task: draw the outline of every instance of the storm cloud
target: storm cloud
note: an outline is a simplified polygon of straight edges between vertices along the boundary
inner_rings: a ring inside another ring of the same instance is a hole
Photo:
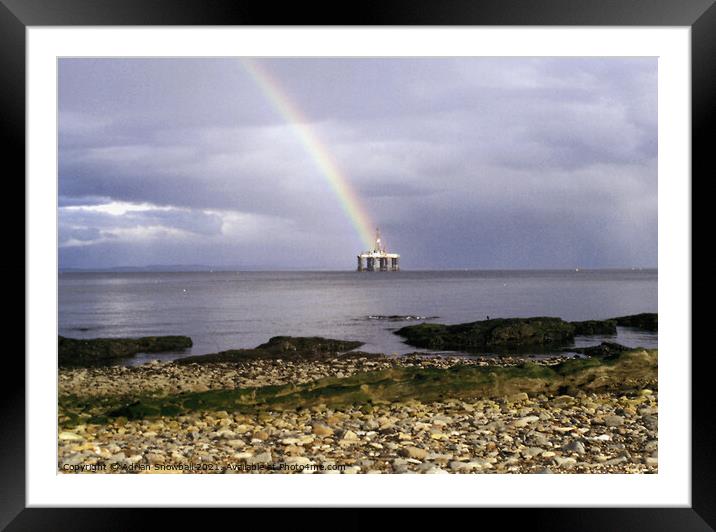
[[[374,223],[379,225],[390,248],[402,254],[401,265],[407,269],[452,268],[545,268],[654,267],[657,263],[657,58],[322,58],[259,60],[302,114],[353,186]],[[61,59],[59,65],[59,255],[61,268],[97,268],[162,264],[261,268],[352,269],[356,254],[365,247],[332,188],[290,125],[236,58],[188,59]]]

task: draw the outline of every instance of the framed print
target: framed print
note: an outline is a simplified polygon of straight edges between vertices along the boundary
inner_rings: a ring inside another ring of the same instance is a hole
[[[144,518],[119,507],[520,507],[522,517],[560,528],[710,529],[715,520],[705,363],[691,350],[691,176],[713,166],[706,154],[714,90],[714,2],[634,2],[605,7],[599,3],[548,1],[526,8],[518,3],[372,4],[351,17],[308,8],[271,12],[255,5],[110,2],[2,2],[5,157],[24,175],[25,215],[25,360],[12,359],[4,405],[2,524],[10,530],[79,528],[90,510],[129,527]],[[16,261],[6,273],[21,275]]]

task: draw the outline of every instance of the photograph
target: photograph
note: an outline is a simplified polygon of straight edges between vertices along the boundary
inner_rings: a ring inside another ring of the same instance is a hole
[[[57,474],[597,474],[658,474],[659,58],[655,56],[348,56],[58,57],[57,64]]]

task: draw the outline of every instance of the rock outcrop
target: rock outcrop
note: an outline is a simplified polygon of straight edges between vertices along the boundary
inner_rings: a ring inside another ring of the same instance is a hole
[[[192,338],[185,336],[154,336],[135,338],[110,338],[76,339],[58,336],[58,360],[60,366],[78,366],[91,365],[108,361],[114,359],[131,357],[139,353],[155,353],[182,350],[192,346]]]
[[[407,344],[428,349],[457,350],[472,352],[514,353],[558,349],[569,346],[576,336],[605,335],[617,335],[617,325],[643,328],[656,331],[656,314],[641,314],[610,319],[567,322],[557,317],[543,317],[492,319],[452,325],[425,323],[403,327],[395,331],[397,335],[402,336]]]
[[[319,337],[301,337],[277,336],[272,338],[267,342],[252,349],[234,349],[210,354],[193,356],[180,359],[176,362],[180,364],[227,362],[234,362],[260,359],[265,360],[281,359],[286,360],[322,360],[339,357],[362,357],[383,356],[359,352],[345,353],[361,346],[363,342],[330,339]]]
[[[573,339],[575,327],[559,318],[549,317],[493,319],[453,325],[426,323],[401,328],[394,332],[404,338],[409,345],[430,349],[478,351],[492,351],[496,352],[519,349],[559,347],[569,343]]]
[[[196,410],[212,410],[250,413],[265,410],[272,411],[312,407],[320,404],[332,408],[339,408],[351,405],[367,405],[415,400],[434,401],[448,399],[477,399],[511,397],[520,394],[574,394],[580,392],[623,392],[656,386],[657,380],[658,355],[656,350],[634,350],[603,358],[573,359],[551,366],[528,362],[514,367],[459,365],[446,369],[415,367],[395,367],[385,370],[360,373],[344,378],[326,378],[303,384],[214,390],[161,397],[145,396],[107,412],[106,416],[133,419],[180,414]],[[108,418],[101,415],[96,421]]]
[[[654,313],[642,313],[640,314],[624,316],[613,318],[619,326],[638,328],[648,331],[658,331],[658,314]]]
[[[604,357],[613,356],[625,351],[631,350],[631,348],[612,342],[602,342],[600,345],[577,348],[571,348],[565,349],[565,351],[574,352],[586,355],[590,357]]]
[[[574,327],[574,335],[617,335],[617,321],[614,319],[608,319],[606,320],[599,320],[577,321],[570,322]]]

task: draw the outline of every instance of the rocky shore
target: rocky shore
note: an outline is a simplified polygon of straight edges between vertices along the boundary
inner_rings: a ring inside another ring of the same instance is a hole
[[[278,337],[263,356],[243,358],[234,356],[179,363],[154,362],[135,367],[61,368],[59,373],[58,464],[59,472],[154,473],[590,473],[654,473],[658,471],[656,351],[636,351],[577,361],[558,356],[525,363],[520,357],[485,358],[407,356],[394,358],[356,353],[346,357],[319,342]],[[307,348],[313,355],[306,358],[297,355]]]
[[[624,316],[602,320],[575,321],[569,322],[556,317],[500,318],[448,325],[436,323],[423,323],[400,328],[394,333],[404,338],[406,343],[413,346],[434,349],[464,350],[470,352],[528,352],[541,349],[548,350],[563,348],[573,342],[576,335],[613,335],[617,333],[617,325],[651,331],[658,331],[658,315],[654,313],[644,313],[639,315]]]
[[[194,345],[190,337],[184,336],[152,336],[136,338],[110,338],[76,339],[59,336],[58,341],[58,360],[59,366],[83,366],[105,362],[120,358],[131,357],[139,353],[155,353],[184,350]]]
[[[422,353],[395,358],[366,353],[354,353],[352,357],[329,358],[311,361],[293,361],[280,358],[245,360],[233,362],[214,362],[211,355],[206,355],[207,360],[195,361],[204,357],[193,357],[194,363],[187,363],[185,359],[168,362],[154,361],[138,366],[112,366],[81,368],[61,368],[59,375],[59,394],[61,398],[69,396],[83,397],[126,396],[177,394],[187,392],[205,392],[211,390],[260,387],[264,386],[306,383],[328,377],[344,378],[362,372],[384,370],[397,367],[449,368],[458,365],[485,367],[513,367],[524,363],[524,358],[510,357],[475,359],[458,356],[426,356]],[[541,365],[550,366],[566,361],[568,357],[552,356],[538,361]]]

